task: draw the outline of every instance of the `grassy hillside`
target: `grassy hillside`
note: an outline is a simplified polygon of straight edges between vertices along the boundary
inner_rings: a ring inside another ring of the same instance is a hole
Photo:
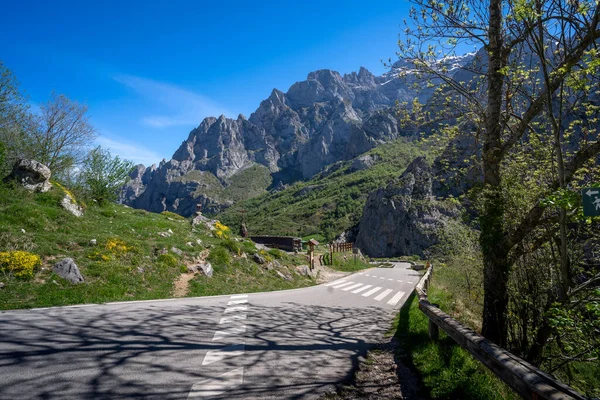
[[[195,195],[203,194],[218,201],[225,201],[230,200],[235,202],[257,196],[267,193],[266,189],[272,184],[272,178],[269,169],[263,165],[255,164],[238,172],[227,180],[225,185],[214,175],[209,172],[193,170],[185,175],[173,179],[174,181],[189,182],[197,182],[200,184]]]
[[[216,237],[205,227],[192,228],[190,221],[171,213],[155,214],[114,204],[105,207],[89,206],[84,217],[78,218],[57,206],[64,193],[57,187],[45,194],[34,194],[20,188],[0,184],[0,255],[10,253],[21,257],[16,261],[40,258],[40,263],[36,263],[32,276],[17,277],[18,273],[0,260],[0,281],[5,285],[0,290],[0,308],[5,309],[142,299],[171,298],[176,292],[175,284],[185,275],[192,280],[187,282],[188,289],[179,295],[223,294],[292,288],[310,285],[315,281],[296,273],[295,265],[305,262],[301,257],[295,258],[279,252],[263,255],[282,265],[272,270],[267,270],[252,261],[250,256],[257,251],[253,243],[233,237],[228,239]],[[53,273],[52,266],[65,257],[74,258],[86,282],[75,286]],[[187,274],[187,267],[207,258],[214,268],[214,277]],[[25,257],[14,251],[26,251],[32,256]],[[279,277],[277,270],[287,276],[289,280]]]
[[[269,193],[238,203],[221,214],[219,218],[232,226],[239,226],[243,213],[251,234],[274,234],[291,235],[304,237],[311,234],[322,233],[329,238],[351,227],[359,221],[368,193],[387,184],[401,174],[405,168],[415,157],[424,153],[416,143],[401,139],[394,142],[380,146],[366,153],[376,160],[374,165],[369,168],[352,172],[352,160],[335,165],[334,171],[321,173],[310,181],[297,183],[282,191],[274,193]]]

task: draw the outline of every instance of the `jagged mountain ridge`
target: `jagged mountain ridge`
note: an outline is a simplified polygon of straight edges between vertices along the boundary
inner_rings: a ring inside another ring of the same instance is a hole
[[[275,89],[247,120],[242,114],[236,119],[207,117],[192,131],[170,160],[147,168],[140,164],[133,173],[121,196],[121,203],[155,212],[167,210],[184,215],[192,215],[198,203],[204,210],[216,212],[231,204],[231,200],[214,195],[213,187],[226,186],[235,175],[256,164],[264,166],[276,183],[287,183],[310,178],[332,163],[353,158],[383,143],[412,133],[403,131],[396,116],[390,109],[397,102],[411,101],[416,97],[424,103],[432,92],[414,90],[408,63],[396,63],[392,70],[378,77],[361,67],[359,71],[343,75],[327,69],[309,73],[306,80],[294,83],[286,93]],[[474,55],[469,54],[452,61],[458,65],[466,65]],[[404,78],[398,78],[399,71],[405,71]]]

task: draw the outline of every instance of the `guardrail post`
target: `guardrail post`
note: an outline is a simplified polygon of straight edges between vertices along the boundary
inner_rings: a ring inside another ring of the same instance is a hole
[[[428,330],[429,338],[432,340],[438,340],[439,336],[439,327],[430,319],[428,319]],[[431,304],[437,308],[439,308],[439,304]]]

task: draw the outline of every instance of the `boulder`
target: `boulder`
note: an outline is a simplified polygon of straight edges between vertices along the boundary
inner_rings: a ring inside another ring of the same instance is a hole
[[[183,251],[175,247],[172,247],[170,250],[171,252],[180,256],[183,255]]]
[[[73,259],[69,258],[65,258],[57,263],[53,266],[53,272],[65,279],[75,284],[83,283],[84,279],[79,270]]]
[[[293,279],[289,276],[285,274],[278,270],[276,270],[277,275],[281,278],[288,281],[292,280]]]
[[[5,179],[16,181],[28,190],[38,192],[47,192],[51,187],[49,180],[51,176],[51,172],[48,167],[38,161],[26,159],[18,159],[14,165],[11,174]]]
[[[198,271],[202,271],[203,274],[208,277],[212,277],[213,275],[214,270],[212,266],[209,262],[205,262],[198,265],[199,269]]]
[[[297,270],[298,274],[305,276],[312,276],[314,275],[309,266],[307,265],[301,265],[296,267],[296,272]]]
[[[60,206],[73,215],[77,217],[81,217],[84,215],[83,208],[78,205],[76,201],[72,198],[70,194],[66,193],[65,194],[65,195],[61,201],[60,202]]]
[[[253,256],[253,260],[257,263],[260,264],[264,264],[266,263],[266,259],[259,254],[257,253],[256,252]]]

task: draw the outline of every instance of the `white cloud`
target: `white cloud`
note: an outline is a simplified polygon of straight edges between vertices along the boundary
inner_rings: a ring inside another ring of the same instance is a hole
[[[206,97],[171,84],[138,77],[129,75],[122,74],[114,77],[116,81],[132,89],[139,95],[147,101],[153,103],[154,107],[159,112],[154,115],[149,115],[142,117],[140,121],[143,125],[154,128],[165,128],[175,126],[192,125],[196,125],[204,118],[208,116],[231,115],[226,109]]]
[[[157,163],[162,159],[159,155],[145,147],[133,142],[122,139],[117,137],[109,138],[105,136],[101,136],[96,139],[96,143],[101,146],[110,150],[113,156],[118,155],[120,158],[130,160],[136,164],[143,164],[147,166]]]

